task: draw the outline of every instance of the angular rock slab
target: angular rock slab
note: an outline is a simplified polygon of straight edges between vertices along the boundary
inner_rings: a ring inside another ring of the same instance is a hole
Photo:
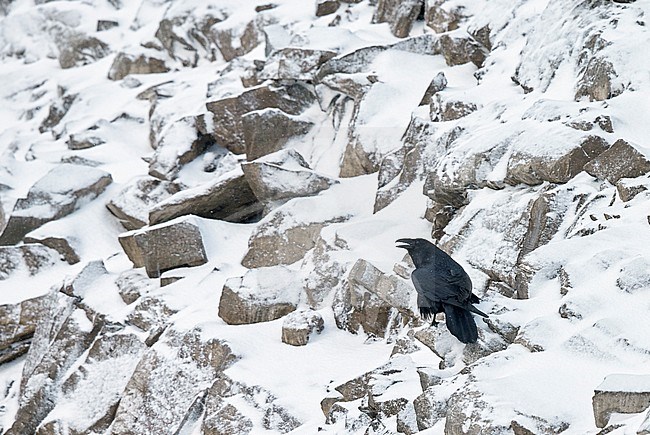
[[[180,267],[189,267],[201,265],[207,262],[207,258],[200,229],[193,217],[186,217],[177,220],[121,234],[119,237],[119,241],[130,260],[134,263],[135,267],[145,267],[147,274],[150,278],[159,277],[162,272]]]
[[[314,333],[319,334],[324,330],[324,321],[322,317],[318,312],[311,310],[293,311],[285,317],[282,328],[282,342],[295,346],[303,346],[307,344],[310,338]]]
[[[288,141],[294,138],[307,134],[314,125],[312,122],[305,121],[295,116],[287,114],[280,109],[272,108],[256,111],[248,113],[242,117],[247,160],[251,161],[261,157],[283,149]]]
[[[110,53],[110,49],[108,45],[99,39],[80,34],[70,37],[63,45],[58,58],[61,68],[66,69],[89,64],[104,57]]]
[[[612,413],[639,413],[650,407],[650,375],[611,374],[605,377],[604,381],[596,388],[592,399],[593,409],[596,426],[603,429],[607,424]]]
[[[275,320],[295,310],[298,304],[302,287],[302,283],[298,273],[283,266],[250,269],[243,277],[228,278],[223,288],[219,306],[219,316],[227,323],[232,325],[258,323]]]
[[[418,0],[409,0],[405,1],[399,0],[379,0],[375,14],[373,17],[373,23],[379,23],[388,22],[392,33],[395,37],[403,38],[408,36],[413,24],[424,6],[423,2]]]
[[[181,190],[181,186],[175,183],[151,177],[139,177],[130,182],[114,197],[106,204],[109,211],[119,219],[121,224],[128,230],[133,230],[138,229],[148,224],[149,220],[149,209],[160,202],[168,198]]]
[[[263,69],[258,77],[263,80],[269,79],[276,80],[299,80],[310,81],[314,79],[318,69],[324,62],[336,56],[336,52],[325,50],[320,50],[292,47],[287,47],[279,50],[270,55]]]
[[[591,175],[600,179],[605,179],[615,185],[621,178],[634,178],[650,172],[650,159],[637,150],[633,145],[622,139],[618,139],[610,148],[588,163],[584,166],[584,170]]]
[[[185,215],[191,214],[211,219],[217,219],[232,222],[243,222],[259,214],[263,207],[252,191],[244,175],[239,171],[234,171],[223,175],[215,180],[193,188],[182,191],[174,195],[152,207],[149,212],[149,223],[158,224]]]
[[[21,301],[20,303],[0,305],[0,364],[10,361],[26,353],[28,350],[39,319],[46,313],[45,307],[46,305],[47,295]]]
[[[247,163],[242,163],[242,169],[247,180],[256,197],[262,202],[267,203],[274,201],[298,197],[315,195],[338,181],[313,172],[302,156],[296,150],[290,149],[276,152]]]
[[[26,244],[18,246],[0,246],[0,281],[7,279],[14,273],[24,271],[30,275],[34,275],[44,268],[52,266],[59,260],[59,256],[57,252],[40,244]]]
[[[213,380],[236,359],[227,343],[216,339],[202,339],[200,330],[195,329],[188,332],[171,330],[143,356],[127,384],[115,414],[111,433],[117,435],[175,433],[183,424],[196,397],[209,388]]]
[[[102,193],[112,181],[111,174],[95,168],[71,164],[60,164],[51,170],[31,187],[26,197],[18,200],[3,232],[0,238],[0,245],[12,245],[18,243],[29,232],[50,221],[58,219],[74,212],[79,206],[80,202],[93,199]]]
[[[147,74],[168,72],[169,69],[163,60],[155,57],[144,54],[140,54],[138,55],[121,52],[115,58],[108,73],[108,78],[111,80],[120,80],[130,74]]]

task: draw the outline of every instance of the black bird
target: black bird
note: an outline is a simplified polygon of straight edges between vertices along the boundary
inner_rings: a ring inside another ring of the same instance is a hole
[[[448,329],[458,340],[464,343],[476,343],[478,336],[477,327],[471,313],[477,314],[484,317],[489,317],[471,304],[479,303],[480,299],[472,293],[472,283],[470,278],[463,268],[447,254],[432,243],[422,238],[412,239],[404,238],[396,241],[398,247],[406,249],[411,257],[416,268],[412,273],[411,277],[418,295],[417,302],[421,316],[426,320],[432,318],[432,324],[436,325],[435,317],[437,313],[444,312]]]

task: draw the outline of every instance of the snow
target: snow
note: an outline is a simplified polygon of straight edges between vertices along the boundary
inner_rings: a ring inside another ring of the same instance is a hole
[[[650,375],[615,374],[607,375],[602,383],[595,389],[598,391],[621,392],[642,393],[650,393]]]

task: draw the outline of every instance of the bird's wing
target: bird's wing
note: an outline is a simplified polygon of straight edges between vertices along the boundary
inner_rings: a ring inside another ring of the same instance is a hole
[[[447,280],[444,274],[437,273],[429,268],[425,267],[421,267],[414,270],[411,276],[415,287],[419,294],[433,301],[444,301],[448,299],[457,299],[459,294],[460,288],[455,284]]]

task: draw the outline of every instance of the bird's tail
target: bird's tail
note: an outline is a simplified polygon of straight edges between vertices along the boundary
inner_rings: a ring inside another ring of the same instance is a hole
[[[469,305],[467,309],[472,312],[483,317],[488,318],[489,316],[472,305]]]
[[[453,305],[445,304],[443,306],[445,314],[447,328],[457,339],[463,343],[475,343],[478,338],[478,332],[476,324],[470,312],[465,309]]]

